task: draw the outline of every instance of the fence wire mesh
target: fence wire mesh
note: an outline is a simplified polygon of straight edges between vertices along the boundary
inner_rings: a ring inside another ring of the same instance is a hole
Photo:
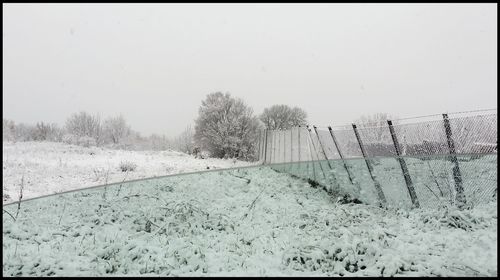
[[[260,158],[263,164],[276,164],[275,169],[303,178],[312,180],[326,187],[330,190],[349,194],[369,203],[380,203],[380,194],[378,198],[374,185],[380,185],[387,204],[399,207],[438,207],[444,204],[456,204],[460,206],[472,206],[496,197],[497,187],[496,165],[497,141],[497,113],[470,114],[456,113],[393,120],[390,125],[380,126],[361,125],[328,127],[295,127],[288,130],[265,131],[260,138],[261,144]]]

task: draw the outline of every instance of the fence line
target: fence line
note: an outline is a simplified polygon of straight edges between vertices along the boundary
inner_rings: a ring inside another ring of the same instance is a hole
[[[346,183],[354,190],[364,184],[355,178],[356,168],[351,160],[357,158],[363,161],[372,185],[371,192],[377,193],[378,203],[383,205],[389,202],[386,198],[392,191],[378,180],[389,170],[399,169],[399,178],[391,178],[406,187],[404,191],[414,207],[419,207],[423,204],[428,206],[431,197],[444,198],[461,208],[471,205],[469,190],[464,189],[464,175],[467,179],[471,177],[470,168],[482,169],[482,166],[468,167],[463,171],[462,166],[466,160],[460,155],[473,154],[470,161],[485,155],[497,155],[497,117],[496,113],[449,118],[449,114],[442,114],[442,119],[401,124],[388,119],[386,125],[370,126],[352,124],[351,130],[345,126],[337,131],[328,125],[328,130],[324,130],[317,126],[296,127],[286,130],[266,130],[259,139],[259,159],[263,164],[288,163],[309,161],[306,167],[308,171],[301,171],[301,177],[322,182],[330,187],[339,189],[345,174]],[[407,163],[404,158],[410,156],[414,158],[432,155],[444,155],[448,155],[445,161],[428,161],[426,167],[431,173],[427,174],[434,179],[431,188],[429,184],[419,185],[417,177],[419,172],[410,168],[414,163]],[[395,162],[385,162],[392,167],[385,167],[386,171],[381,170],[378,159],[374,161],[376,157],[391,157]],[[454,113],[456,114],[491,111],[492,110],[476,110]],[[340,165],[331,162],[339,158]],[[292,166],[288,166],[289,171],[297,169]],[[445,177],[446,183],[438,182]],[[431,166],[431,162],[440,166]],[[494,190],[496,194],[496,178]]]

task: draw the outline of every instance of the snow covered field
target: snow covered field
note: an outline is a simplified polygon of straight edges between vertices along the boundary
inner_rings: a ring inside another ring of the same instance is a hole
[[[180,173],[217,168],[227,168],[251,164],[240,161],[217,159],[196,159],[192,156],[183,153],[172,151],[134,151],[116,150],[92,147],[88,148],[56,142],[3,142],[3,203],[14,201],[18,199],[21,182],[24,173],[24,180],[23,199],[31,198],[49,194],[103,184],[121,181]],[[119,167],[121,162],[128,162],[136,164],[137,168],[130,172],[122,172]]]
[[[87,148],[56,143],[3,143],[3,191],[16,201],[23,171],[25,175],[23,199],[105,183],[107,169],[109,185],[80,190],[22,202],[17,217],[17,203],[3,206],[3,276],[102,276],[106,275],[149,276],[161,275],[186,276],[497,276],[497,196],[469,210],[459,210],[445,204],[438,208],[406,209],[383,209],[371,205],[347,203],[332,196],[320,187],[289,174],[311,177],[321,168],[306,164],[260,166],[188,174],[121,183],[126,180],[183,172],[250,165],[230,160],[198,159],[178,152],[140,152]],[[496,155],[461,162],[466,186],[496,179]],[[416,185],[433,183],[425,171],[432,166],[439,184],[446,184],[446,174],[440,175],[438,171],[450,169],[438,159],[429,163],[414,159],[409,162]],[[381,176],[387,173],[389,177],[380,177],[386,192],[404,187],[402,180],[388,178],[399,176],[392,159],[381,159],[376,167]],[[361,161],[354,160],[350,163],[360,187],[369,191],[372,187]],[[135,171],[124,173],[118,167],[123,160],[138,164]],[[339,161],[334,161],[337,177],[344,187],[348,186]]]
[[[240,276],[303,276],[307,275],[318,276],[497,276],[497,202],[481,205],[471,210],[459,211],[453,208],[443,208],[436,210],[387,210],[363,204],[342,204],[319,188],[314,188],[307,182],[273,170],[266,166],[159,178],[95,188],[27,201],[22,204],[17,221],[7,214],[3,214],[3,276],[97,276],[101,275]],[[3,208],[15,216],[17,204],[11,204]]]

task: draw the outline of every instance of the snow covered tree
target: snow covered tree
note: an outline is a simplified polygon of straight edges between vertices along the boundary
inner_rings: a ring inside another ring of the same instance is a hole
[[[195,146],[194,139],[194,132],[191,126],[188,126],[179,136],[175,138],[174,143],[176,149],[180,151],[185,153],[192,154]]]
[[[123,116],[119,115],[118,117],[110,117],[105,120],[103,126],[103,133],[106,140],[114,144],[120,144],[126,136],[127,137],[131,132],[131,128],[126,122]]]
[[[6,141],[14,141],[16,140],[15,135],[15,125],[14,121],[3,118],[3,140]]]
[[[299,126],[303,126],[307,124],[307,113],[303,109],[296,107],[292,108],[286,105],[275,105],[264,109],[263,113],[259,117],[261,121],[265,124],[266,128],[272,130],[279,129],[284,130]]]
[[[100,117],[96,115],[91,115],[87,113],[82,111],[82,112],[71,115],[67,120],[65,125],[67,132],[79,138],[84,137],[89,137],[95,139],[97,145],[101,144],[103,140],[102,133],[102,128],[101,124]]]
[[[370,141],[381,142],[385,142],[392,141],[392,139],[389,132],[387,120],[392,120],[394,125],[398,123],[392,119],[396,118],[386,113],[376,113],[371,115],[364,115],[357,119],[354,123],[362,128],[363,127],[374,127],[373,129],[365,130],[363,131],[363,135],[370,137]]]
[[[195,141],[202,150],[206,150],[214,157],[222,158],[229,157],[250,160],[254,160],[258,143],[258,134],[260,127],[259,119],[253,115],[253,110],[240,99],[231,97],[229,93],[224,94],[220,92],[216,92],[207,95],[206,99],[202,101],[202,105],[199,109],[199,115],[195,122]]]
[[[39,141],[54,141],[58,142],[62,140],[62,136],[63,134],[61,129],[55,123],[51,124],[46,123],[42,122],[37,122],[36,126],[30,129],[32,134],[31,138],[34,140]]]
[[[172,144],[170,140],[164,135],[153,134],[149,136],[147,140],[151,149],[157,151],[170,149],[172,148]]]

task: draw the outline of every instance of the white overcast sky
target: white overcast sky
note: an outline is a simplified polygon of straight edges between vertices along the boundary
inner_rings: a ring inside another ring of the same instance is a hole
[[[122,113],[133,128],[143,134],[158,133],[174,136],[193,123],[202,100],[209,93],[217,91],[227,92],[246,101],[258,115],[265,108],[276,103],[302,107],[308,112],[310,123],[321,125],[350,123],[361,115],[382,112],[403,117],[467,110],[497,108],[497,4],[227,4],[3,4],[3,117],[19,122],[34,123],[38,121],[54,122],[62,125],[71,113],[83,110],[105,117]]]

